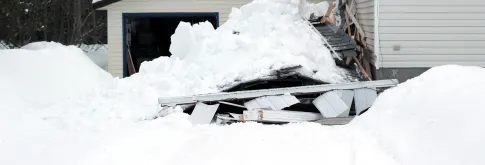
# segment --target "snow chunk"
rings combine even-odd
[[[447,65],[433,68],[419,76],[384,92],[380,95],[371,109],[352,124],[364,126],[372,132],[383,146],[389,152],[402,164],[424,165],[431,164],[485,164],[485,159],[481,154],[485,144],[485,127],[483,120],[485,103],[483,99],[485,95],[485,69],[478,67]]]

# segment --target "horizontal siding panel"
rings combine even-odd
[[[359,23],[364,26],[374,26],[374,20],[359,20]]]
[[[469,34],[380,34],[380,40],[383,41],[449,41],[453,40],[458,41],[485,41],[485,35]]]
[[[455,62],[459,62],[480,61],[485,64],[485,56],[475,55],[466,55],[454,54],[452,55],[431,56],[429,55],[386,55],[382,58],[387,62],[404,62],[409,61],[430,62],[451,62],[449,63]]]
[[[357,3],[357,9],[365,8],[369,7],[373,7],[374,5],[374,1],[364,1],[366,2],[361,2]]]
[[[485,25],[485,21],[469,20],[380,20],[380,27],[414,27],[418,26],[425,27],[484,27]]]
[[[374,26],[370,26],[366,25],[361,27],[364,28],[362,29],[366,32],[374,32]]]
[[[379,8],[380,13],[485,13],[485,10],[483,10],[485,6],[476,5],[462,6],[449,6],[429,5],[430,6],[415,5],[403,6],[405,5],[395,6],[385,6],[381,5]]]
[[[485,58],[485,47],[483,48],[419,48],[401,47],[401,50],[397,51],[394,51],[393,48],[387,48],[389,47],[385,48],[381,48],[381,53],[387,55],[385,56],[392,55],[399,55],[403,56],[416,55],[418,54],[423,55],[429,55],[433,57],[440,58],[440,56],[445,55],[460,55],[458,54],[474,55],[483,56],[481,57]]]
[[[355,0],[356,3],[363,3],[371,1],[375,1],[373,0]]]
[[[483,27],[380,27],[379,32],[382,34],[393,34],[391,33],[400,34],[485,34],[485,28]]]
[[[374,37],[374,33],[372,32],[365,32],[365,37],[372,39],[376,38]]]
[[[374,13],[374,8],[372,7],[368,7],[364,8],[357,8],[357,13],[361,14],[362,13]]]
[[[373,20],[374,18],[374,13],[364,13],[360,14],[357,14],[357,17],[355,17],[359,20],[364,19],[369,20]]]
[[[366,38],[368,39],[364,42],[367,43],[369,45],[374,45],[374,39],[372,38]]]
[[[485,13],[380,13],[379,16],[380,20],[485,20]]]
[[[413,61],[409,62],[403,61],[397,61],[393,62],[383,62],[382,65],[383,68],[403,68],[422,67],[433,67],[437,66],[453,64],[455,65],[472,66],[478,66],[485,67],[485,61],[462,61],[458,62],[444,61]]]
[[[449,40],[447,41],[431,41],[433,42],[425,41],[381,41],[381,47],[384,48],[386,47],[391,48],[395,45],[400,45],[401,47],[422,48],[484,48],[485,46],[485,41],[459,41]]]
[[[448,5],[452,6],[469,5],[485,5],[485,1],[481,0],[469,0],[465,1],[466,3],[462,2],[464,1],[453,0],[455,1],[449,0],[381,0],[380,2],[379,0],[380,6],[397,5],[422,5],[426,6],[435,5]]]

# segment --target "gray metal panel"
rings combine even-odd
[[[370,87],[375,88],[388,87],[392,87],[397,85],[397,80],[380,80],[378,81],[370,81],[358,82],[343,84],[330,84],[320,85],[306,86],[286,88],[281,88],[258,90],[245,91],[231,92],[226,92],[207,94],[200,95],[179,97],[159,98],[159,103],[162,105],[168,105],[172,106],[180,104],[189,104],[198,102],[211,101],[218,101],[240,99],[244,99],[255,98],[264,96],[277,95],[282,95],[287,94],[296,95],[304,93],[321,93],[327,91],[339,89],[345,90],[351,89],[366,88]]]
[[[352,90],[338,90],[337,93],[338,95],[342,100],[349,108],[338,116],[339,117],[345,117],[349,116],[350,111],[350,107],[352,107],[353,100],[354,96],[354,91]]]
[[[345,125],[349,123],[351,120],[352,122],[353,117],[339,117],[335,118],[325,118],[314,122],[322,124],[323,125]]]
[[[313,103],[315,106],[321,113],[325,118],[329,118],[343,116],[348,116],[348,114],[350,110],[350,106],[347,105],[341,98],[338,94],[338,91],[331,91],[325,93],[314,100]]]
[[[377,97],[377,92],[375,89],[363,88],[361,89],[356,89],[355,92],[355,109],[357,114],[359,114],[363,111],[371,107]]]
[[[246,121],[258,121],[279,122],[301,122],[314,121],[322,119],[323,117],[321,114],[308,112],[295,111],[279,110],[281,111],[267,110],[249,110],[243,112]]]
[[[284,95],[282,96],[268,96],[257,98],[253,100],[249,101],[244,104],[245,105],[247,109],[263,109],[267,108],[275,110],[280,110],[284,108],[288,107],[297,103],[299,103],[299,100],[294,96],[288,95]]]
[[[212,105],[208,105],[201,102],[200,102],[198,103],[197,103],[190,117],[190,120],[192,124],[210,124],[219,106],[219,104]]]

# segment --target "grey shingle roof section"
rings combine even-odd
[[[321,35],[325,37],[330,45],[331,46],[333,47],[336,52],[341,53],[345,56],[354,56],[358,55],[355,52],[357,46],[355,40],[354,40],[347,34],[342,30],[335,25],[331,23],[327,22],[323,23],[313,23],[313,26],[319,31]],[[329,47],[329,44],[325,46]]]

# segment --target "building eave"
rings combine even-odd
[[[93,9],[95,9],[96,10],[112,4],[118,2],[122,0],[101,0],[99,1],[98,1],[94,3],[93,4]]]

